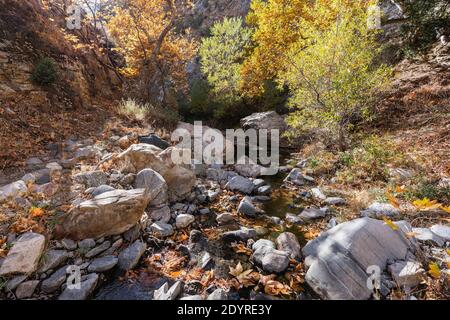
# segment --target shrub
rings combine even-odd
[[[42,86],[46,86],[50,85],[56,81],[57,77],[57,69],[54,60],[50,58],[41,58],[35,65],[32,74],[32,80],[36,83]]]
[[[149,112],[150,106],[149,104],[142,104],[133,99],[126,99],[122,100],[118,108],[118,110],[119,114],[123,115],[131,119],[136,120],[142,121],[142,120],[146,119],[147,116]]]
[[[118,113],[123,115],[132,120],[142,121],[146,121],[151,124],[159,128],[166,129],[173,128],[178,122],[180,118],[175,106],[168,105],[164,106],[156,106],[149,103],[141,103],[134,99],[129,98],[121,102],[118,108]]]
[[[409,164],[405,155],[397,149],[393,142],[386,138],[374,136],[369,136],[361,141],[359,144],[349,151],[339,153],[339,159],[338,163],[339,169],[337,175],[339,181],[349,183],[357,183],[363,181],[380,181],[387,182],[389,178],[389,165],[405,167]]]
[[[242,98],[240,91],[241,79],[240,74],[243,62],[251,45],[251,30],[244,26],[241,18],[225,18],[224,20],[213,25],[211,29],[211,36],[203,39],[199,50],[201,61],[201,69],[206,78],[211,89],[211,93],[219,108],[214,112],[216,117],[220,118],[229,112],[228,105],[232,110],[235,105],[241,104]]]

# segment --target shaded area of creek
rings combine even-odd
[[[269,201],[263,202],[261,206],[267,216],[274,217],[284,220],[287,213],[299,214],[304,206],[303,205],[301,199],[296,191],[291,190],[282,187],[285,178],[288,174],[280,173],[276,174],[278,175],[261,177],[272,187],[272,192]],[[307,243],[302,231],[295,225],[290,226],[282,225],[283,226],[272,225],[271,232],[263,238],[268,238],[271,240],[275,240],[278,235],[283,232],[290,232],[296,235],[299,242],[302,246]]]
[[[165,278],[160,275],[155,273],[141,272],[138,269],[134,277],[126,277],[122,274],[118,274],[110,275],[111,280],[101,286],[95,295],[93,300],[151,300],[153,296],[153,292],[162,286],[166,282],[173,283],[169,279]]]

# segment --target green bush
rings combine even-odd
[[[53,59],[49,58],[41,58],[35,65],[32,74],[32,80],[36,83],[42,86],[48,86],[55,82],[57,78],[57,70],[56,65]]]
[[[446,30],[448,32],[450,28],[449,15],[450,1],[446,0],[399,0],[400,5],[403,7],[407,20],[403,27],[405,36],[408,42],[404,52],[419,51],[424,51],[428,49],[430,45],[437,41],[437,34]]]
[[[210,87],[210,94],[216,103],[214,114],[216,118],[220,118],[228,114],[241,104],[242,100],[241,90],[241,72],[242,64],[251,46],[251,30],[245,27],[241,18],[225,18],[224,20],[213,25],[211,29],[211,36],[203,39],[199,50],[201,61],[201,69]]]

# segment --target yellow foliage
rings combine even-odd
[[[421,200],[415,200],[413,203],[414,206],[418,209],[422,211],[435,210],[441,208],[442,206],[441,204],[436,201],[438,200],[431,200],[427,198],[425,198]]]
[[[383,217],[383,220],[385,223],[387,225],[393,230],[395,231],[398,230],[398,226],[391,220],[386,217]]]
[[[440,278],[441,272],[439,265],[436,263],[434,262],[429,264],[429,270],[428,272],[433,278],[438,279]]]

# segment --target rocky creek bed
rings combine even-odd
[[[170,155],[177,150],[155,135],[139,139],[131,134],[123,136],[111,136],[108,141],[95,144],[91,141],[67,141],[64,148],[65,157],[47,160],[31,159],[28,164],[34,168],[21,179],[0,188],[0,200],[3,204],[0,223],[1,247],[4,256],[0,258],[1,299],[50,299],[73,300],[93,299],[186,300],[219,299],[384,299],[400,289],[409,300],[424,283],[426,276],[426,265],[430,258],[438,261],[444,277],[448,274],[450,227],[437,224],[428,228],[414,228],[402,218],[401,211],[389,204],[375,202],[350,221],[340,221],[336,215],[337,209],[348,204],[338,191],[324,193],[317,185],[317,179],[304,173],[304,161],[280,167],[277,176],[261,176],[261,167],[256,164],[230,166],[212,165],[183,166],[172,163]],[[246,125],[255,127],[279,116],[274,113],[253,114]],[[380,272],[374,288],[366,285],[374,266]],[[311,231],[315,223],[321,226],[320,233]],[[281,123],[278,118],[271,123]]]

